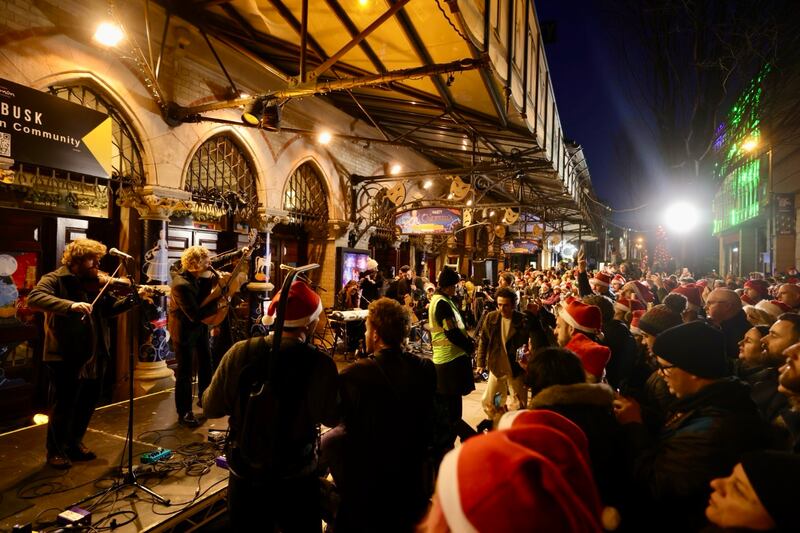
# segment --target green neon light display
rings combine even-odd
[[[727,122],[718,129],[714,145],[718,160],[714,167],[715,177],[722,182],[713,202],[714,221],[713,226],[713,234],[719,234],[759,215],[763,192],[761,170],[761,160],[764,150],[760,145],[761,140],[760,117],[763,92],[763,82],[770,69],[767,64],[751,82],[732,107],[727,116]]]

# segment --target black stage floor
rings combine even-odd
[[[169,506],[158,504],[144,492],[128,487],[85,502],[79,507],[93,510],[92,524],[99,530],[109,530],[113,520],[117,526],[114,531],[185,531],[199,526],[206,531],[212,529],[209,523],[223,521],[224,497],[227,485],[227,471],[215,465],[212,459],[220,453],[207,441],[208,429],[227,429],[227,419],[206,421],[200,428],[190,429],[178,425],[172,389],[138,398],[134,401],[134,464],[138,466],[140,454],[162,447],[176,451],[172,458],[154,467],[144,467],[139,481],[171,501]],[[31,426],[0,435],[0,531],[10,531],[15,524],[34,523],[34,530],[44,530],[47,524],[53,524],[58,513],[87,497],[111,486],[114,474],[127,457],[123,450],[127,431],[128,405],[127,401],[98,408],[83,442],[99,456],[94,461],[75,463],[69,471],[58,471],[45,464],[45,441],[47,426]]]

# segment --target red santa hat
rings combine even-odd
[[[614,306],[616,310],[622,311],[626,313],[631,311],[642,310],[646,309],[644,303],[634,299],[619,298],[615,301]]]
[[[569,299],[566,306],[562,306],[559,315],[561,318],[575,329],[579,331],[596,335],[601,334],[602,324],[602,316],[600,308],[596,306],[586,304],[576,299]]]
[[[621,275],[619,274],[615,274],[611,281],[612,286],[613,285],[617,285],[621,286],[625,284],[626,282],[625,278]]]
[[[591,284],[609,287],[612,280],[612,278],[610,274],[603,272],[597,272],[593,278],[589,280]]]
[[[703,303],[701,293],[701,289],[694,284],[688,284],[688,285],[676,287],[671,292],[683,295],[687,300],[688,308],[689,310],[698,311],[703,307]]]
[[[638,300],[644,303],[649,303],[653,302],[655,298],[648,285],[644,282],[637,280],[633,280],[630,284]]]
[[[599,379],[603,377],[606,365],[610,359],[611,353],[610,349],[592,340],[580,333],[575,333],[568,342],[565,347],[578,355],[582,362],[585,370],[593,376]]]
[[[762,279],[752,279],[745,282],[744,287],[746,289],[752,289],[756,291],[759,295],[761,299],[768,298],[769,294],[769,283]]]
[[[556,412],[545,409],[520,409],[505,413],[497,423],[497,430],[504,430],[529,426],[546,426],[556,429],[569,438],[576,446],[581,453],[581,456],[588,466],[592,463],[589,453],[588,439],[582,429],[571,420]],[[603,528],[608,531],[617,530],[621,519],[618,510],[612,507],[604,507],[601,516]],[[586,495],[589,500],[591,495]]]
[[[284,327],[302,327],[308,325],[319,317],[323,309],[322,303],[318,294],[312,290],[310,286],[302,281],[294,281],[290,287],[284,320]],[[270,302],[267,313],[261,321],[266,325],[270,325],[274,322],[280,298],[280,293]]]
[[[587,437],[581,428],[569,419],[556,412],[545,409],[520,409],[505,413],[498,422],[496,429],[501,430],[533,425],[543,425],[551,427],[559,431],[569,438],[577,446],[583,457],[588,462],[590,461],[588,443]]]
[[[441,464],[437,481],[437,497],[442,511],[451,531],[466,532],[490,531],[498,533],[507,533],[530,530],[531,517],[535,517],[537,529],[543,531],[584,532],[601,531],[601,503],[591,471],[581,450],[569,437],[556,428],[540,424],[532,424],[496,431],[474,437],[446,455]]]
[[[705,279],[701,279],[695,283],[696,286],[702,289],[704,289],[707,287],[708,283],[709,282]]]
[[[678,285],[677,281],[672,277],[666,277],[662,282],[665,289],[670,292],[675,289]]]
[[[767,313],[776,318],[782,314],[786,312],[790,312],[791,308],[784,303],[778,300],[762,300],[756,304],[755,307]]]
[[[642,335],[643,331],[639,327],[640,320],[642,316],[647,312],[643,310],[638,310],[633,312],[630,326],[630,330],[632,334]]]

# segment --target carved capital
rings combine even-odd
[[[121,192],[125,189],[120,189],[121,193],[117,201],[120,206],[136,209],[143,220],[160,220],[167,221],[175,211],[186,211],[191,210],[193,206],[190,193],[186,191],[154,185],[146,185],[140,188]]]
[[[346,220],[329,220],[327,226],[328,238],[334,240],[338,239],[344,236],[354,229],[355,224]]]
[[[280,209],[264,208],[259,210],[258,217],[261,222],[262,220],[261,229],[264,231],[271,233],[275,226],[279,224],[286,224],[290,222],[289,212]]]

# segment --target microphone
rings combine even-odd
[[[116,248],[112,248],[108,251],[109,255],[117,257],[123,259],[128,260],[132,260],[133,258],[132,256],[119,250]]]

